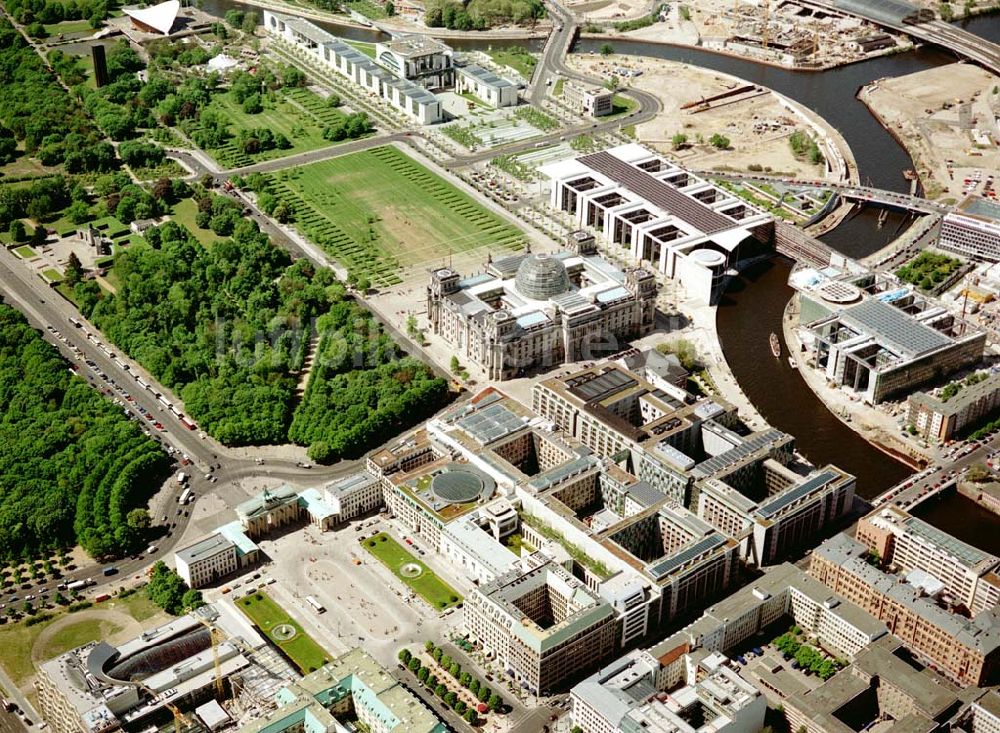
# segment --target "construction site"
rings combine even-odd
[[[797,2],[774,0],[747,2],[739,0],[700,0],[697,4],[665,4],[655,23],[637,30],[621,33],[621,37],[683,45],[690,45],[784,67],[808,69],[830,68],[910,48],[912,44],[905,36],[886,32],[874,24],[828,10]],[[620,3],[589,3],[576,7],[590,23],[621,22],[627,15]]]
[[[238,730],[276,708],[275,695],[285,685],[300,678],[282,654],[265,640],[246,617],[229,602],[219,601],[142,633],[137,637],[115,646],[103,641],[93,642],[69,651],[41,664],[36,681],[39,706],[54,732],[108,733],[118,730],[171,733],[230,730]]]
[[[756,171],[795,179],[844,181],[853,179],[856,170],[849,148],[839,132],[812,111],[769,89],[722,73],[673,61],[613,54],[607,57],[572,54],[568,60],[571,66],[583,73],[604,78],[628,78],[630,86],[654,95],[662,101],[662,111],[653,119],[636,126],[636,136],[642,142],[655,147],[689,168],[704,171]],[[793,147],[791,139],[798,132],[798,137],[815,143],[819,155],[812,156]]]
[[[995,173],[1000,168],[1000,77],[972,64],[957,63],[894,78],[878,80],[860,90],[859,97],[888,130],[899,140],[914,162],[916,173],[927,197],[955,204],[972,193],[994,201],[998,198],[993,186]]]

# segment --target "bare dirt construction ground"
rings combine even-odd
[[[974,65],[957,63],[873,83],[861,92],[860,97],[895,135],[899,137],[910,154],[929,198],[961,200],[967,193],[983,193],[987,175],[1000,169],[1000,150],[996,145],[998,133],[994,120],[1000,113],[1000,78]],[[979,184],[967,186],[963,180],[974,177],[977,170],[981,171]]]
[[[747,170],[750,165],[795,178],[823,178],[825,167],[795,157],[787,139],[795,130],[807,130],[804,122],[779,102],[779,98],[768,90],[760,89],[717,102],[711,109],[699,112],[681,107],[724,93],[743,85],[732,77],[680,63],[612,54],[606,57],[571,55],[570,64],[586,73],[605,78],[615,75],[622,79],[621,69],[642,71],[641,75],[627,79],[628,85],[658,96],[663,103],[663,111],[652,121],[639,125],[636,131],[639,140],[667,153],[686,166],[699,169],[722,169]],[[727,150],[718,150],[707,142],[716,132],[730,139],[731,147]],[[689,148],[675,150],[671,141],[675,134],[686,134]]]

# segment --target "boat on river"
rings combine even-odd
[[[770,348],[772,353],[775,358],[780,358],[781,354],[781,349],[779,340],[776,334],[773,331],[770,335],[769,340]]]

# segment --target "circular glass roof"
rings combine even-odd
[[[519,265],[515,279],[516,289],[521,295],[534,300],[547,300],[568,290],[570,286],[569,277],[565,267],[561,261],[546,254],[528,255]]]
[[[431,483],[431,489],[436,496],[447,503],[465,503],[474,501],[478,499],[485,486],[484,481],[478,476],[468,471],[454,468],[434,476]]]

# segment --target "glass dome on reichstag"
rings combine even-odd
[[[521,263],[518,268],[515,279],[516,289],[522,295],[531,299],[545,301],[568,290],[570,286],[569,276],[563,263],[547,254],[542,253],[527,256]]]

